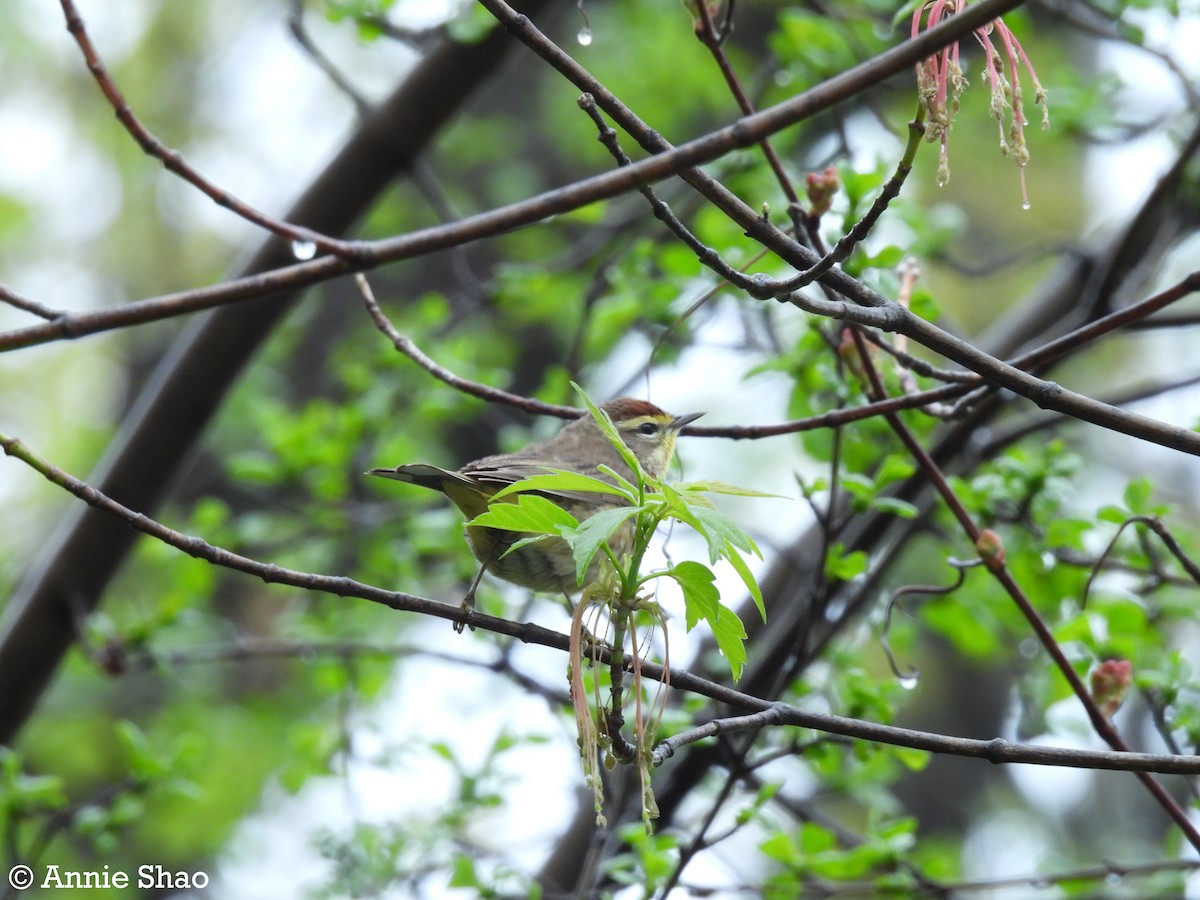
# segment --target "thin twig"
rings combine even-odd
[[[13,307],[50,321],[60,320],[66,314],[62,311],[53,309],[35,301],[22,296],[13,291],[5,285],[0,284],[0,301]]]
[[[1108,544],[1095,561],[1084,587],[1081,600],[1081,607],[1086,607],[1095,580],[1103,570],[1105,563],[1112,552],[1125,529],[1133,525],[1142,525],[1156,535],[1175,559],[1180,563],[1193,583],[1200,586],[1200,566],[1186,554],[1173,535],[1156,516],[1134,515],[1123,521]]]
[[[740,109],[744,115],[754,114],[755,109],[739,80],[723,48],[723,43],[732,29],[732,9],[727,10],[725,20],[719,31],[714,25],[706,2],[702,0],[691,7],[698,13],[699,23],[695,29],[696,37],[710,52]],[[765,138],[758,143],[789,204],[799,204],[799,198],[791,181],[769,139]]]
[[[291,0],[291,10],[288,20],[288,28],[293,37],[313,62],[354,105],[360,117],[364,117],[370,111],[370,104],[339,69],[320,49],[310,35],[304,20],[304,7],[303,0]]]
[[[169,170],[197,188],[219,205],[231,210],[235,214],[294,243],[313,245],[314,249],[346,259],[356,259],[360,249],[358,242],[347,242],[321,234],[308,228],[279,220],[245,203],[231,193],[212,182],[186,162],[181,153],[168,147],[140,121],[113,80],[88,33],[83,19],[72,0],[60,0],[68,30],[76,40],[89,70],[123,126],[146,154],[158,160]]]
[[[549,403],[489,386],[463,378],[437,363],[421,351],[409,337],[400,333],[383,312],[375,298],[365,275],[357,273],[354,279],[369,314],[376,326],[393,344],[397,350],[435,377],[456,390],[489,402],[505,404],[532,413],[569,419],[580,418],[586,411],[572,407]]]
[[[1051,630],[1006,566],[1002,550],[985,560],[985,567],[996,579],[1016,605],[1049,656],[1083,707],[1096,733],[1115,750],[1127,753],[1129,749],[1109,717],[1105,716],[1062,649]],[[900,439],[976,548],[981,548],[984,534],[970,515],[936,463],[896,413],[885,417],[895,434]],[[1161,807],[1176,824],[1192,846],[1200,850],[1200,831],[1175,799],[1153,777],[1139,772],[1139,779]],[[886,396],[882,382],[867,352],[867,344],[855,328],[854,334],[872,395],[877,398]]]

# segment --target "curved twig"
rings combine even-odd
[[[880,639],[882,648],[894,675],[904,682],[915,682],[919,675],[919,669],[911,665],[907,672],[901,671],[890,644],[889,635],[893,611],[897,608],[901,599],[912,595],[944,596],[954,592],[964,584],[967,569],[980,565],[982,561],[978,559],[967,561],[961,561],[951,558],[946,561],[957,571],[957,579],[949,586],[923,585],[909,585],[894,590],[890,596],[885,607],[884,621]]]
[[[1089,574],[1082,593],[1081,602],[1081,609],[1086,607],[1094,581],[1100,575],[1105,563],[1125,529],[1132,525],[1142,525],[1155,534],[1175,559],[1179,562],[1193,582],[1200,586],[1200,566],[1185,553],[1177,541],[1159,518],[1153,516],[1134,515],[1123,521],[1103,551],[1097,558]]]
[[[181,153],[168,147],[140,121],[114,82],[87,31],[85,23],[72,0],[60,0],[68,30],[77,42],[88,68],[125,129],[147,155],[159,160],[163,166],[197,188],[215,202],[243,218],[294,243],[298,259],[309,251],[298,248],[310,246],[313,254],[318,250],[343,258],[354,259],[358,252],[358,244],[333,238],[300,225],[295,225],[275,218],[246,203],[208,179],[186,162]]]

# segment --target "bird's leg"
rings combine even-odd
[[[480,583],[485,572],[496,556],[496,550],[498,545],[494,544],[490,550],[486,559],[482,561],[479,570],[475,576],[462,602],[461,607],[467,614],[467,620],[453,623],[454,633],[461,634],[468,625],[474,631],[474,625],[470,623],[470,618],[475,608],[476,602],[475,596],[477,588]]]

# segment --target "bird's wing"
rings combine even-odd
[[[427,464],[408,464],[390,468],[373,468],[365,474],[387,478],[413,484],[434,490],[445,492],[447,484],[459,483],[468,486],[475,484],[472,480],[458,473]]]

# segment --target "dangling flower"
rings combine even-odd
[[[1026,71],[1035,90],[1034,104],[1042,109],[1042,128],[1049,129],[1047,96],[1028,57],[1014,34],[1000,18],[974,31],[985,55],[984,73],[991,92],[990,113],[998,122],[1001,152],[1015,161],[1020,172],[1023,208],[1030,207],[1025,179],[1025,168],[1030,156],[1023,131],[1026,124],[1020,74],[1022,66]],[[953,119],[959,108],[959,97],[968,84],[959,63],[959,47],[957,41],[917,64],[916,69],[919,102],[926,115],[926,139],[940,143],[937,183],[943,187],[949,180],[948,137]],[[929,0],[915,9],[912,24],[912,36],[917,36],[922,26],[932,28],[945,18],[965,8],[970,0]],[[994,36],[1003,49],[1003,57],[997,48]]]

